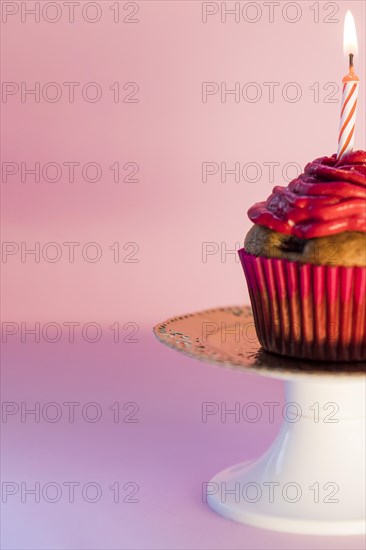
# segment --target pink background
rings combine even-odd
[[[3,426],[4,450],[3,478],[13,480],[103,478],[140,479],[144,500],[134,510],[98,504],[91,510],[89,506],[10,504],[3,507],[8,524],[3,532],[3,548],[362,548],[362,539],[332,540],[275,535],[225,522],[199,503],[199,484],[223,467],[260,454],[271,442],[278,426],[202,425],[200,418],[200,402],[221,400],[224,387],[227,401],[264,400],[269,396],[282,398],[280,383],[243,375],[227,372],[183,358],[157,345],[151,334],[151,325],[177,314],[222,305],[245,303],[248,299],[241,268],[234,254],[220,256],[220,251],[238,249],[250,224],[245,214],[250,204],[267,196],[275,184],[283,184],[282,169],[288,162],[303,166],[310,160],[336,151],[340,106],[341,88],[328,103],[333,81],[340,84],[348,68],[342,50],[343,19],[347,8],[354,12],[361,51],[354,64],[361,79],[355,148],[365,149],[365,1],[318,2],[320,22],[314,23],[314,2],[298,1],[302,13],[298,23],[287,23],[281,14],[286,2],[280,2],[271,24],[264,2],[256,2],[263,14],[257,23],[235,22],[232,15],[222,24],[219,12],[203,23],[201,1],[138,1],[137,23],[114,23],[110,0],[96,2],[102,14],[99,22],[89,23],[80,16],[84,0],[75,11],[75,23],[69,23],[63,2],[57,2],[63,14],[57,23],[21,19],[20,2],[1,2],[20,9],[2,22],[2,81],[28,84],[58,82],[64,92],[59,102],[35,101],[30,95],[23,103],[19,93],[2,100],[2,161],[27,164],[57,162],[99,163],[104,174],[98,183],[84,181],[78,168],[74,182],[68,181],[66,168],[60,181],[21,182],[18,174],[2,180],[2,240],[20,246],[56,242],[62,249],[62,258],[55,263],[27,256],[23,263],[19,252],[3,260],[2,320],[32,327],[33,323],[96,322],[104,329],[101,341],[93,345],[79,340],[70,345],[64,332],[59,343],[33,345],[31,336],[22,344],[19,331],[3,347],[3,399],[10,401],[139,402],[143,413],[136,429],[118,431],[118,426],[20,423],[15,420]],[[228,88],[253,81],[262,88],[262,98],[256,103],[234,101],[232,94],[222,103],[218,93],[202,103],[202,82],[226,82]],[[223,184],[218,173],[202,183],[202,162],[234,164],[258,163],[263,173],[258,182],[235,181],[232,175]],[[111,324],[137,323],[139,344],[112,344]],[[134,81],[139,84],[138,103],[115,103],[109,85]],[[114,162],[139,164],[138,183],[114,183],[110,167]],[[137,263],[114,262],[110,246],[119,241],[122,259],[133,249],[122,250],[125,243],[138,243]],[[104,93],[99,103],[84,101],[79,90],[87,82],[98,82]],[[96,264],[84,260],[79,250],[88,242],[96,242],[103,253]],[[296,103],[284,100],[281,91],[291,81],[301,87],[303,97]],[[68,102],[63,82],[79,82],[74,103]],[[63,242],[81,243],[71,264]],[[209,241],[217,252],[202,262],[202,246]],[[268,100],[267,82],[278,82],[273,103]],[[267,163],[276,162],[274,183],[269,181]],[[127,2],[119,2],[121,19],[132,10]],[[319,83],[319,102],[314,102],[314,83]],[[339,10],[328,23],[333,4]]]

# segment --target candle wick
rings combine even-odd
[[[354,64],[353,61],[354,55],[355,54],[351,53],[349,55],[349,67],[352,68],[353,68]]]

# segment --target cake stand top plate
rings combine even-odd
[[[158,340],[175,350],[195,358],[226,367],[275,378],[292,379],[301,377],[323,379],[328,382],[337,380],[341,377],[345,380],[352,381],[366,375],[366,362],[342,363],[310,361],[285,357],[266,352],[260,345],[256,336],[252,311],[249,306],[235,306],[233,307],[224,307],[178,316],[156,325],[153,330]]]

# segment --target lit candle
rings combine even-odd
[[[349,60],[349,73],[343,79],[343,90],[341,114],[340,126],[337,157],[339,159],[353,150],[356,113],[359,82],[359,77],[355,74],[353,62],[354,55],[358,53],[358,46],[356,29],[354,19],[352,14],[348,9],[344,23],[344,37],[343,42],[344,54],[348,56]]]

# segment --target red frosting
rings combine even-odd
[[[248,215],[252,222],[282,233],[302,238],[310,238],[326,236],[346,231],[357,231],[366,232],[366,151],[356,151],[349,154],[338,161],[336,155],[317,159],[307,165],[304,173],[292,181],[287,187],[276,186],[268,199],[264,202],[257,203],[249,209]]]

